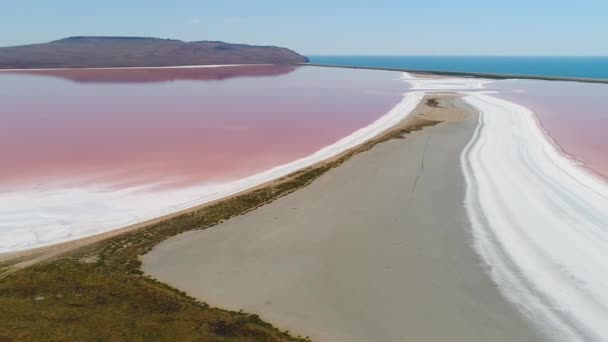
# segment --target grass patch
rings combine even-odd
[[[377,144],[436,123],[432,121],[416,119],[408,126],[395,130],[362,145],[338,158],[323,164],[298,171],[272,184],[148,226],[74,250],[60,256],[10,274],[0,280],[0,341],[184,341],[304,341],[308,339],[292,336],[261,320],[258,316],[214,308],[162,283],[143,275],[140,257],[163,240],[186,231],[204,229],[262,206],[307,185],[332,168],[338,166],[356,154],[370,149]]]

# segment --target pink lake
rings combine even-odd
[[[156,217],[215,198],[227,187],[239,189],[239,180],[310,155],[381,118],[401,101],[408,85],[400,80],[398,72],[287,66],[283,64],[223,67],[0,71],[0,222],[0,252],[30,248],[90,235]]]
[[[559,81],[527,80],[504,80],[492,84],[489,88],[502,91],[497,96],[522,105],[534,111],[543,127],[553,140],[566,154],[579,161],[596,173],[608,179],[608,84]]]
[[[409,87],[398,72],[370,70],[277,65],[218,67],[0,71],[0,253],[36,247],[96,234],[174,212],[246,188],[250,178],[307,157],[382,118],[402,100]],[[608,176],[608,114],[606,108],[608,85],[551,81],[505,80],[488,84],[488,90],[499,90],[495,95],[531,108],[552,139],[568,154],[599,174]]]
[[[263,65],[208,68],[75,70],[0,72],[0,94],[2,101],[0,112],[0,190],[37,186],[45,187],[57,183],[66,186],[79,185],[83,182],[94,182],[115,188],[152,183],[180,187],[211,181],[222,181],[242,177],[306,156],[372,122],[384,114],[400,100],[405,87],[396,73],[305,67]]]

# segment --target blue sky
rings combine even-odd
[[[319,0],[292,1],[288,0],[184,0],[180,1],[134,0],[85,1],[81,0],[21,0],[3,2],[0,14],[0,47],[47,41],[73,35],[111,35],[150,36],[188,40],[219,40],[244,43],[286,46],[304,54],[461,55],[608,55],[608,0],[430,0],[377,0],[373,1]]]

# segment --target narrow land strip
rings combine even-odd
[[[543,339],[501,295],[483,268],[471,245],[470,225],[463,205],[465,193],[464,179],[459,163],[460,153],[471,137],[476,126],[477,115],[457,95],[441,96],[417,108],[411,120],[444,121],[439,124],[384,143],[365,153],[357,155],[339,167],[331,170],[307,187],[270,204],[206,230],[185,233],[161,243],[144,257],[144,272],[193,296],[232,310],[244,309],[298,333],[320,341],[536,341]]]
[[[375,67],[349,66],[334,65],[307,63],[297,63],[293,65],[299,65],[319,67],[338,68],[363,69],[370,70],[377,70],[396,71],[412,73],[420,75],[443,76],[468,77],[477,78],[503,80],[504,79],[527,79],[536,80],[559,81],[567,81],[589,83],[601,83],[608,84],[608,79],[596,78],[565,77],[557,76],[540,76],[516,74],[502,74],[490,73],[468,72],[439,71],[437,70],[425,70],[401,68]]]

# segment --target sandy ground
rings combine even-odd
[[[438,101],[441,108],[419,107],[415,113],[419,117],[446,120],[440,124],[376,146],[370,151],[357,155],[339,167],[328,172],[312,184],[259,209],[203,231],[188,232],[163,242],[144,257],[144,272],[212,305],[259,314],[265,319],[280,327],[317,341],[538,341],[543,339],[501,295],[486,273],[471,246],[470,226],[463,206],[465,186],[459,162],[460,153],[473,134],[477,116],[459,99],[447,96]]]

